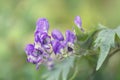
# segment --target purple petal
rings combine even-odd
[[[55,54],[60,53],[60,50],[64,48],[64,46],[61,42],[57,40],[53,40],[51,43],[53,50]]]
[[[38,69],[40,64],[43,62],[43,58],[42,55],[37,55],[38,54],[40,53],[35,53],[33,52],[32,54],[27,56],[27,62],[29,62],[35,64],[36,64],[36,68]],[[35,55],[35,54],[36,54],[36,55]]]
[[[57,40],[62,41],[64,40],[64,38],[62,34],[59,30],[53,30],[52,33],[52,37]]]
[[[36,33],[35,36],[35,43],[40,43],[42,47],[47,48],[49,48],[48,44],[49,46],[51,39],[51,37],[45,32],[41,33]]]
[[[43,55],[42,53],[43,59],[45,59],[45,60],[49,58],[50,57],[48,53],[44,52]]]
[[[34,49],[34,45],[32,44],[28,44],[27,46],[26,44],[25,51],[27,55],[30,55],[32,52],[33,54]]]
[[[33,53],[31,53],[31,56],[38,57],[43,54],[43,51],[39,49],[38,51],[38,49],[34,49]]]
[[[36,23],[36,28],[35,32],[38,32],[36,31],[41,32],[48,32],[49,26],[48,20],[45,18],[39,18]]]
[[[27,57],[27,61],[31,63],[36,64],[37,57],[35,57],[30,55],[28,56]]]
[[[40,37],[40,41],[42,45],[47,44],[49,44],[51,39],[51,37],[46,33],[42,33]]]
[[[81,16],[76,16],[74,22],[77,26],[77,27],[81,28],[82,26],[82,21],[80,17]]]
[[[66,33],[66,42],[69,42],[74,43],[76,39],[76,37],[74,33],[69,30],[67,30]]]
[[[82,21],[80,17],[81,16],[76,16],[74,22],[78,28],[80,28],[83,33],[84,31],[84,29],[82,27]]]
[[[35,43],[41,42],[40,41],[41,32],[37,31],[36,31],[34,35],[35,39]]]

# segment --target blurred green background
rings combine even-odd
[[[48,19],[50,24],[50,31],[55,28],[65,32],[66,29],[72,29],[72,26],[74,26],[73,20],[76,15],[80,15],[82,19],[83,25],[83,27],[87,33],[91,32],[97,28],[98,24],[102,24],[108,27],[113,28],[114,28],[120,25],[120,0],[0,0],[0,80],[40,80],[40,76],[41,78],[43,73],[44,73],[45,69],[41,69],[38,71],[35,70],[35,65],[26,62],[26,56],[24,50],[25,45],[29,43],[33,43],[34,38],[33,34],[35,29],[37,19],[41,17],[44,17]],[[120,80],[119,73],[120,75],[120,55],[116,53],[116,55],[112,57],[109,63],[102,75],[97,77],[97,80]],[[82,67],[81,68],[81,74],[80,72],[81,77],[85,77],[86,76],[82,76],[82,71],[83,69],[85,74],[88,70],[83,67],[87,65],[83,62],[81,62]],[[82,80],[82,79],[83,78],[79,79]]]

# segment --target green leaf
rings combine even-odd
[[[115,39],[115,34],[114,30],[109,29],[105,29],[101,31],[100,31],[96,40],[95,41],[95,47],[98,48],[99,46],[100,50],[100,53],[99,58],[97,62],[97,65],[96,70],[97,70],[101,67],[107,56],[109,52],[111,47],[114,47],[115,43],[114,41]]]
[[[74,61],[75,57],[73,56],[71,56],[67,58],[59,63],[55,64],[55,69],[51,70],[47,75],[47,79],[45,80],[60,80],[60,77],[62,77],[62,80],[67,80],[67,77],[70,70],[73,66],[74,65]]]

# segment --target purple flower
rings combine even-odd
[[[76,16],[74,22],[77,27],[81,29],[81,31],[85,32],[84,31],[82,27],[82,21],[80,17],[81,16]]]
[[[40,41],[41,45],[45,45],[50,43],[51,37],[46,33],[42,33],[40,37]]]
[[[34,40],[34,45],[32,44],[28,44],[25,49],[25,50],[27,57],[27,61],[31,63],[36,64],[36,69],[38,69],[41,63],[42,65],[43,63],[47,65],[48,67],[48,62],[51,63],[52,62],[53,64],[53,61],[48,59],[52,58],[50,56],[50,52],[48,51],[50,48],[51,37],[48,35],[49,24],[47,20],[48,19],[42,18],[41,18],[39,19],[38,20],[36,24],[36,29],[34,34],[35,40],[34,38],[35,42]],[[52,63],[51,65],[53,65]],[[49,65],[50,67],[50,64]]]
[[[32,64],[37,64],[41,62],[42,62],[42,58],[43,57],[39,56],[28,55],[27,58],[27,62],[34,63]]]
[[[51,39],[51,38],[47,33],[43,32],[44,33],[37,33],[35,36],[35,43],[39,43],[43,48],[47,49],[51,48],[49,46]]]
[[[81,16],[76,16],[74,22],[79,28],[82,26],[82,21],[80,17]]]
[[[66,49],[69,54],[67,55],[70,55],[74,53],[74,44],[76,40],[76,36],[72,31],[68,30],[66,32]]]
[[[53,30],[52,32],[52,36],[54,40],[51,42],[52,47],[55,54],[62,53],[61,51],[64,49],[66,44],[65,43],[64,38],[62,34],[59,30]]]
[[[39,18],[37,22],[36,23],[36,28],[35,32],[48,32],[49,26],[48,20],[45,18]]]
[[[66,32],[66,40],[64,40],[64,38],[62,34],[59,30],[53,30],[52,32],[52,36],[54,40],[51,42],[53,50],[55,54],[62,53],[62,55],[64,51],[65,52],[72,52],[73,50],[73,45],[76,39],[76,36],[75,35],[72,31],[68,30]],[[66,50],[67,47],[67,51],[65,51],[62,50]],[[63,52],[60,52],[62,51],[63,51]]]
[[[47,19],[43,18],[39,18],[36,24],[36,29],[34,34],[35,38],[35,45],[39,46],[37,45],[39,45],[40,48],[40,46],[46,49],[49,49],[51,47],[49,46],[51,38],[48,34],[49,24]]]
[[[66,42],[74,43],[76,39],[76,37],[74,33],[72,31],[68,30],[66,32]]]
[[[30,55],[32,52],[33,54],[34,49],[34,45],[32,44],[28,44],[27,46],[26,44],[25,51],[27,55]]]
[[[29,54],[27,54],[27,62],[29,62],[35,64],[36,64],[36,69],[39,69],[40,64],[44,63],[48,63],[48,60],[50,57],[48,53],[46,53],[40,49],[36,49],[34,48],[33,50],[33,46],[30,44],[31,45],[26,46],[26,52],[28,53],[29,51]],[[49,63],[51,61],[50,59]],[[32,50],[31,48],[32,46]]]
[[[62,53],[60,52],[63,48],[64,50],[65,45],[61,43],[61,42],[57,40],[53,40],[51,43],[54,53],[57,54]]]
[[[53,29],[52,34],[53,39],[60,40],[58,41],[63,41],[64,39],[63,35],[62,34],[59,30],[54,30]]]
[[[48,20],[44,18],[39,18],[37,22],[36,23],[36,29],[34,35],[34,46],[33,44],[29,44],[25,47],[25,51],[27,56],[27,61],[36,65],[36,69],[38,69],[40,65],[40,64],[44,64],[47,65],[48,69],[52,69],[54,65],[54,61],[52,60],[54,60],[51,56],[52,52],[57,56],[55,57],[61,58],[59,59],[66,57],[72,53],[74,52],[74,44],[76,40],[76,36],[72,31],[68,30],[66,31],[65,36],[66,34],[66,38],[64,41],[64,38],[62,34],[59,30],[53,30],[50,37],[48,34],[49,26]],[[81,20],[79,16],[78,15],[75,19],[75,23],[78,27],[82,29],[81,24],[82,26],[82,24]],[[52,35],[52,40],[51,38]]]
[[[43,62],[43,58],[42,60],[43,55],[42,57],[43,51],[41,50],[36,49],[35,50],[34,45],[30,44],[28,44],[25,49],[27,56],[27,62],[29,62],[35,64],[36,64],[36,69],[38,69],[38,65]]]

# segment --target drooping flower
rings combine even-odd
[[[52,65],[54,64],[49,65],[47,64],[52,62],[53,64],[52,58],[50,61],[51,55],[50,57],[50,52],[47,50],[50,49],[50,45],[49,47],[51,40],[51,38],[48,34],[49,24],[47,20],[48,19],[42,18],[41,18],[39,19],[38,20],[36,24],[36,29],[34,35],[35,39],[34,40],[34,46],[33,44],[29,44],[25,47],[25,51],[27,56],[27,61],[31,63],[36,64],[36,69],[38,69],[41,63],[42,64],[45,64],[49,67]]]
[[[39,18],[36,23],[36,28],[35,32],[46,32],[47,33],[49,29],[49,24],[47,19],[45,18]]]
[[[52,42],[52,47],[55,54],[62,54],[64,49],[65,49],[66,44],[64,38],[62,34],[59,30],[53,30],[52,32],[52,36],[54,40]]]
[[[35,42],[37,46],[37,44],[42,45],[40,46],[46,49],[49,49],[50,48],[49,43],[50,45],[51,38],[47,33],[43,32],[44,33],[39,33],[35,35]]]
[[[35,38],[35,44],[40,46],[37,47],[42,47],[46,49],[49,49],[51,47],[49,46],[51,37],[48,35],[49,25],[48,20],[44,18],[40,18],[40,20],[39,18],[36,24],[36,29],[34,34]]]
[[[74,44],[76,40],[76,36],[72,31],[68,30],[66,32],[66,47],[67,53],[70,53],[67,55],[70,55],[74,53],[75,53],[74,48]]]
[[[84,29],[82,27],[82,21],[80,17],[81,16],[76,16],[74,20],[75,25],[79,28],[82,29],[80,30],[84,32]]]
[[[27,56],[27,61],[31,63],[36,64],[36,69],[38,69],[38,65],[43,62],[42,55],[43,51],[42,53],[42,50],[38,50],[34,48],[34,45],[30,44],[28,44],[25,49]]]
[[[65,45],[61,43],[61,42],[57,40],[53,40],[51,43],[54,53],[57,54],[61,53],[60,50],[61,52],[62,48],[63,50]]]

